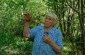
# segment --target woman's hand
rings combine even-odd
[[[31,21],[31,17],[29,13],[24,13],[23,16],[26,22],[27,21]]]
[[[55,44],[49,36],[45,36],[43,39],[43,41],[49,44],[56,53],[61,53],[62,50],[61,49],[58,45]]]
[[[48,36],[44,36],[43,39],[44,42],[50,44],[52,41],[50,37]]]

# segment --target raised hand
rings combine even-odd
[[[31,15],[28,13],[24,13],[23,16],[26,21],[31,21]]]

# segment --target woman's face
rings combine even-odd
[[[52,17],[48,16],[47,16],[44,21],[44,25],[47,27],[52,27],[54,24],[54,19]]]

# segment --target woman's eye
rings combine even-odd
[[[50,17],[49,20],[52,20]]]
[[[53,20],[49,17],[44,18],[47,20]]]

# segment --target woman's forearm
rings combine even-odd
[[[50,42],[50,45],[55,52],[57,53],[61,53],[61,51],[62,51],[60,47],[57,47],[59,46],[54,43],[55,42]]]
[[[23,33],[23,36],[28,38],[29,36],[29,31],[28,33],[30,22],[25,22]]]

